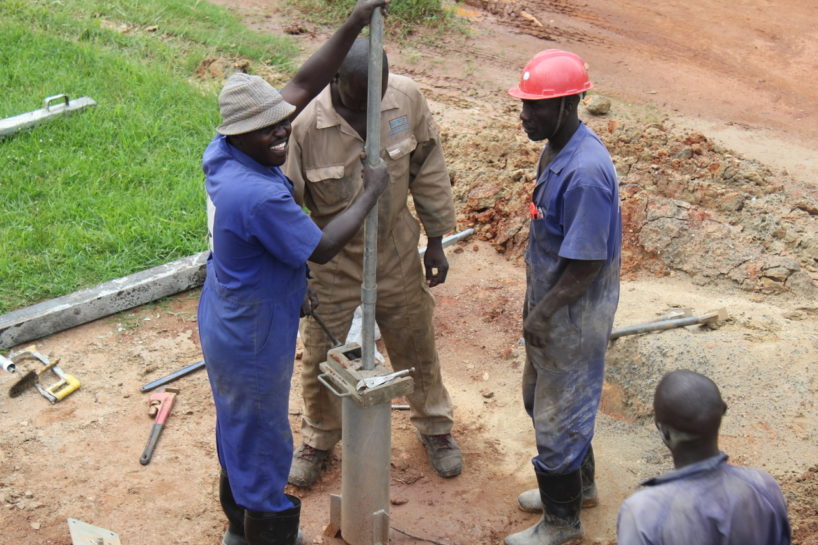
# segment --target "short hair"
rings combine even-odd
[[[354,42],[338,70],[339,77],[343,79],[354,77],[366,76],[368,74],[370,42],[368,38],[357,38]],[[383,66],[384,74],[388,74],[388,57],[384,50],[383,57]]]
[[[690,370],[678,370],[665,374],[657,386],[654,397],[654,408],[656,420],[679,431],[703,438],[717,436],[723,414],[727,407],[716,384],[706,376]]]

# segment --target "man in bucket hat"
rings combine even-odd
[[[203,155],[211,252],[198,312],[200,339],[216,408],[216,443],[221,468],[220,499],[229,523],[222,545],[294,545],[297,541],[301,501],[284,493],[292,455],[292,439],[288,416],[288,401],[300,311],[307,289],[307,260],[323,264],[335,255],[355,233],[389,181],[385,166],[365,167],[365,188],[355,203],[321,230],[294,201],[292,184],[279,169],[286,159],[292,119],[328,84],[354,40],[370,19],[374,8],[386,6],[390,0],[358,0],[352,14],[334,35],[298,71],[280,93],[258,76],[237,73],[228,79],[218,99],[223,122]]]
[[[531,141],[548,141],[537,166],[537,179],[530,205],[531,220],[529,242],[526,254],[527,288],[524,315],[526,362],[523,374],[523,401],[534,426],[538,455],[532,459],[539,489],[519,496],[520,508],[544,512],[538,524],[506,538],[505,545],[563,545],[581,542],[580,507],[596,505],[591,444],[604,375],[604,358],[618,300],[621,235],[621,224],[617,178],[609,153],[598,137],[578,119],[578,105],[584,92],[592,87],[584,61],[573,53],[552,49],[539,52],[525,67],[519,85],[509,90],[511,95],[522,100],[521,122]]]

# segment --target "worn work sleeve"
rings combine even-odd
[[[566,259],[585,260],[604,260],[608,259],[611,216],[614,212],[611,192],[601,187],[580,184],[566,191],[563,202],[562,221],[564,232],[564,236],[558,255]]]
[[[418,99],[415,106],[417,123],[414,128],[414,134],[418,144],[411,157],[409,185],[417,214],[424,227],[427,236],[432,237],[442,236],[455,228],[455,214],[450,181],[440,141],[439,133],[425,99],[418,90]]]
[[[303,210],[299,207],[291,196],[282,192],[270,195],[253,206],[249,221],[248,229],[259,242],[273,255],[281,261],[295,267],[305,264],[317,246],[322,236],[322,231]]]

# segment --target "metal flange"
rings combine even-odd
[[[415,369],[393,372],[382,366],[376,365],[374,369],[368,370],[362,369],[361,348],[356,342],[329,349],[327,356],[327,360],[319,365],[322,373],[317,379],[323,384],[335,395],[341,398],[349,398],[359,406],[365,408],[389,402],[394,398],[412,393],[414,386],[414,382],[410,375]]]

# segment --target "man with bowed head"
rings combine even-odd
[[[463,454],[452,436],[453,406],[442,379],[433,326],[434,299],[429,288],[444,282],[449,268],[442,246],[442,236],[456,226],[450,181],[437,128],[428,106],[416,83],[408,77],[390,73],[385,52],[383,58],[381,117],[381,153],[390,174],[390,184],[379,201],[378,218],[376,319],[394,370],[414,368],[414,391],[406,397],[411,409],[410,418],[437,474],[449,479],[462,473]],[[343,212],[362,187],[358,157],[367,139],[367,94],[369,41],[359,38],[350,50],[328,87],[310,104],[295,123],[286,169],[295,186],[296,200],[301,198],[319,227]],[[311,316],[301,326],[304,345],[302,380],[304,404],[301,445],[295,452],[289,483],[308,488],[319,478],[333,446],[341,439],[342,427],[339,399],[318,383],[319,367],[332,345],[324,331]],[[310,286],[322,303],[321,317],[336,339],[347,337],[356,307],[360,305],[364,244],[362,231],[330,262],[313,268]],[[428,238],[428,247],[421,264],[418,248],[421,224]],[[411,194],[418,220],[409,211],[407,200]]]
[[[216,409],[216,442],[220,468],[220,501],[229,523],[222,545],[295,545],[299,536],[300,500],[284,492],[292,456],[292,436],[288,416],[289,394],[300,313],[307,290],[307,261],[326,263],[352,238],[390,180],[384,165],[363,167],[364,188],[345,211],[319,228],[294,200],[292,183],[280,170],[287,156],[292,119],[328,84],[351,44],[370,19],[374,8],[387,6],[389,0],[358,0],[352,14],[328,42],[309,58],[280,93],[257,75],[236,74],[228,78],[218,99],[223,122],[203,155],[211,251],[198,311],[200,339]]]
[[[522,493],[518,499],[522,510],[544,512],[538,524],[505,538],[506,545],[561,545],[581,542],[580,507],[597,505],[591,440],[604,377],[604,358],[619,296],[621,225],[617,178],[609,153],[596,134],[578,119],[578,105],[585,92],[592,87],[584,61],[573,53],[552,49],[538,52],[525,67],[519,85],[509,90],[511,95],[522,100],[521,122],[531,141],[548,141],[537,164],[537,177],[530,204],[531,223],[528,248],[526,252],[527,288],[523,315],[526,359],[523,375],[523,402],[533,423],[538,455],[532,459],[539,489]]]
[[[737,467],[727,463],[727,455],[718,450],[718,434],[722,418],[727,408],[715,383],[701,374],[686,369],[665,374],[657,386],[654,397],[655,421],[663,442],[671,452],[675,470],[642,483],[646,488],[632,495],[621,506],[617,525],[618,545],[790,545],[791,539],[786,505],[779,487],[773,478],[763,471],[747,467]]]

